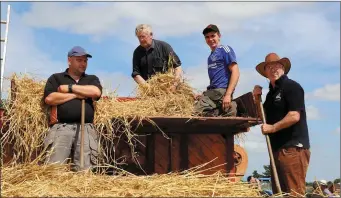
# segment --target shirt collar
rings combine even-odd
[[[69,70],[69,68],[67,68],[64,72],[64,76],[70,76],[71,77],[68,72]],[[86,72],[84,72],[81,77],[84,77],[88,75],[84,73]]]
[[[155,43],[153,38],[151,46],[148,48],[144,50],[149,51],[150,49],[154,49],[155,47]]]
[[[288,78],[286,74],[283,74],[280,78],[275,81],[275,86],[274,88],[270,82],[269,85],[269,89],[271,90],[281,87],[282,84],[284,84],[282,83],[288,79]]]

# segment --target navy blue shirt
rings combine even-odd
[[[209,84],[208,89],[225,88],[227,88],[229,83],[230,75],[231,77],[231,72],[228,67],[231,63],[237,63],[236,58],[234,51],[230,46],[226,46],[220,45],[215,50],[211,52],[210,56],[208,58],[208,73],[210,81],[210,86]]]
[[[267,124],[274,124],[282,119],[286,116],[289,111],[298,111],[300,114],[300,120],[292,126],[288,127],[269,135],[271,143],[272,149],[276,151],[282,148],[294,147],[300,143],[304,146],[302,147],[309,149],[310,147],[309,137],[306,117],[306,113],[304,97],[304,91],[300,84],[290,79],[286,75],[282,75],[275,83],[275,88],[270,83],[269,88],[269,92],[266,97],[266,100],[263,106],[265,111],[266,116]]]

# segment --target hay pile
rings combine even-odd
[[[115,158],[112,154],[117,140],[123,136],[125,140],[130,146],[132,155],[134,155],[134,149],[138,143],[137,136],[131,128],[129,121],[134,120],[140,120],[144,119],[148,116],[185,116],[190,117],[193,111],[194,98],[193,97],[194,91],[186,82],[181,82],[175,92],[171,92],[167,89],[175,82],[174,76],[170,70],[168,73],[156,75],[148,81],[148,86],[138,86],[136,96],[139,99],[134,101],[120,102],[114,92],[109,94],[109,98],[99,100],[95,105],[96,110],[94,122],[96,128],[100,135],[100,140],[113,143],[102,148],[102,155],[100,161],[112,164]],[[43,141],[46,135],[48,127],[49,108],[44,104],[43,95],[46,80],[38,80],[25,75],[20,76],[14,75],[9,79],[15,82],[16,89],[11,91],[11,102],[4,104],[6,110],[6,114],[4,118],[5,126],[9,128],[4,131],[1,141],[2,146],[12,142],[15,155],[14,162],[30,162],[35,159],[42,148]]]
[[[1,129],[1,145],[3,146],[10,143],[15,154],[13,161],[29,162],[36,157],[40,150],[48,128],[48,110],[43,101],[43,90],[45,85],[45,81],[41,81],[27,76],[18,77],[17,75],[13,75],[11,78],[16,84],[16,89],[11,91],[11,103],[4,103],[5,115],[3,119],[5,129]]]
[[[38,166],[29,164],[27,165],[20,165],[13,167],[6,167],[2,169],[1,195],[6,197],[13,196],[25,197],[60,196],[64,197],[68,196],[73,197],[133,197],[182,197],[186,196],[195,197],[206,197],[210,196],[221,197],[261,197],[257,190],[250,188],[249,184],[240,182],[236,183],[232,182],[224,175],[219,172],[213,175],[203,175],[199,172],[191,171],[175,174],[176,173],[169,174],[146,176],[122,175],[113,176],[101,175],[97,175],[90,172],[80,172],[76,173],[67,171],[67,167],[58,165]]]

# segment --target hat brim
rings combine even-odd
[[[287,74],[288,74],[291,68],[291,63],[289,59],[285,57],[277,61],[269,62],[263,62],[259,63],[256,67],[257,72],[261,74],[263,76],[267,78],[266,74],[265,73],[265,66],[270,63],[274,63],[277,62],[283,65],[284,67],[284,73]]]
[[[77,56],[79,57],[80,56],[85,56],[89,58],[92,58],[92,55],[85,53],[78,53],[74,54],[68,57]]]

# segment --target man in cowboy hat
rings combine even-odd
[[[267,123],[264,123],[261,127],[262,133],[269,135],[279,179],[282,191],[287,193],[291,193],[291,196],[301,196],[305,195],[305,180],[310,158],[310,146],[308,130],[306,118],[306,113],[304,95],[304,91],[300,84],[288,78],[287,74],[290,71],[291,65],[289,58],[281,58],[275,53],[271,53],[266,56],[265,61],[256,66],[256,70],[263,76],[269,79],[269,91],[263,105],[266,116]],[[260,86],[256,85],[253,91],[253,95],[261,95],[262,91]],[[278,193],[273,181],[273,193]],[[272,174],[272,182],[274,178]]]

